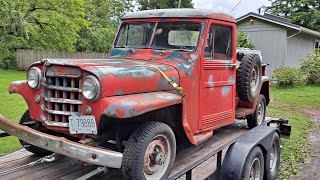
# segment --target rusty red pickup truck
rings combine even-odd
[[[263,123],[265,118],[266,107],[269,103],[269,79],[265,74],[265,66],[258,54],[237,52],[236,43],[236,21],[228,15],[207,10],[187,9],[162,9],[142,11],[130,13],[124,16],[109,54],[105,59],[43,59],[31,65],[27,73],[27,80],[12,82],[8,92],[20,94],[27,102],[28,108],[18,124],[0,116],[0,129],[19,138],[22,145],[29,151],[40,156],[47,155],[54,152],[75,158],[88,163],[113,168],[121,168],[123,176],[127,179],[165,179],[169,174],[175,160],[177,144],[188,141],[196,146],[214,135],[215,129],[234,123],[236,119],[246,119],[249,127],[253,128]],[[256,150],[258,160],[263,150]],[[243,177],[251,177],[249,173]],[[280,163],[276,160],[276,167]],[[262,172],[258,176],[263,178]]]

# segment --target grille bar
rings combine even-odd
[[[51,114],[58,115],[64,115],[68,116],[75,115],[80,115],[80,113],[67,111],[62,111],[50,110],[45,108],[44,111],[45,111]]]
[[[47,102],[56,103],[71,104],[82,104],[82,101],[77,100],[65,99],[65,97],[61,98],[48,98],[44,97]]]
[[[47,89],[56,90],[68,91],[73,92],[82,92],[82,90],[78,88],[73,88],[67,87],[57,86],[47,85],[44,83],[41,84]]]

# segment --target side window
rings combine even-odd
[[[205,50],[205,58],[209,59],[220,60],[230,60],[232,55],[232,28],[227,26],[213,25],[210,28],[210,29]]]

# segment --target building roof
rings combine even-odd
[[[320,32],[309,29],[295,24],[291,23],[288,19],[273,15],[266,13],[263,15],[251,12],[247,14],[238,18],[237,19],[237,23],[241,21],[250,17],[254,17],[272,23],[282,26],[302,32],[313,36],[320,37]]]
[[[124,19],[145,18],[208,18],[226,21],[231,22],[236,22],[234,18],[227,14],[220,12],[216,12],[212,10],[204,9],[203,9],[202,9],[180,8],[182,9],[160,9],[148,10],[133,12],[127,14],[122,18]]]

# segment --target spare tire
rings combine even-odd
[[[244,55],[239,66],[237,70],[237,90],[239,98],[243,101],[250,102],[254,102],[259,94],[260,94],[259,89],[260,91],[261,79],[262,75],[261,68],[261,61],[259,55],[255,54],[247,54],[245,55]]]

